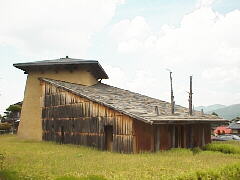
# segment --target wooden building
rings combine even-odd
[[[108,77],[97,61],[90,63],[86,67],[82,60],[76,60],[68,58],[62,60],[44,61],[33,63],[29,67],[29,63],[15,64],[15,67],[25,70],[29,74],[38,72],[37,78],[41,91],[36,95],[40,95],[39,100],[39,105],[40,117],[29,119],[21,120],[20,128],[25,126],[25,122],[29,128],[29,121],[41,121],[41,140],[52,141],[90,146],[103,150],[127,153],[136,153],[144,151],[152,151],[164,150],[172,148],[185,148],[200,147],[211,142],[211,124],[226,121],[214,115],[208,115],[195,111],[191,117],[188,109],[177,105],[175,107],[175,112],[172,116],[170,103],[118,88],[107,85],[98,80],[104,78]],[[66,78],[61,80],[61,71],[69,70],[72,73],[77,73],[87,67],[90,74],[97,80],[89,84],[84,84],[84,79],[81,82],[71,81]],[[25,138],[31,138],[31,133],[25,133]],[[49,76],[49,72],[54,70],[55,76]],[[32,113],[25,106],[25,112]],[[79,80],[85,76],[78,76]],[[29,104],[28,99],[25,104]]]

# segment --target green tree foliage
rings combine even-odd
[[[19,105],[10,105],[6,110],[4,113],[5,113],[5,118],[12,118],[17,116],[17,115],[21,110],[21,106]]]
[[[12,112],[12,113],[16,112],[20,112],[21,110],[21,106],[19,105],[11,105],[5,110],[8,112]]]
[[[214,112],[212,112],[212,115],[218,116],[218,114]]]

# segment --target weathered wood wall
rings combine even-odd
[[[136,152],[147,151],[154,151],[154,126],[140,121],[138,120],[134,120],[133,123],[134,135],[135,139],[134,143],[135,149]]]
[[[155,151],[162,150],[164,150],[172,148],[186,148],[201,147],[211,142],[211,128],[210,124],[206,123],[200,124],[202,123],[198,123],[194,124],[180,124],[182,125],[177,124],[161,125],[157,125],[154,127],[155,131],[154,136],[154,143]]]
[[[90,146],[103,150],[107,149],[106,140],[106,126],[112,126],[112,141],[111,150],[117,152],[131,153],[133,152],[152,151],[165,150],[178,147],[185,148],[200,147],[211,142],[211,135],[210,124],[170,124],[152,125],[132,118],[102,105],[76,95],[56,87],[48,83],[42,82],[43,95],[42,100],[42,118],[43,140],[54,141],[61,143],[69,143]]]
[[[113,141],[112,150],[116,152],[122,152],[129,153],[133,152],[133,127],[133,119],[129,117],[102,105],[92,102],[85,98],[80,97],[47,83],[42,82],[43,95],[42,102],[42,116],[43,140],[51,141],[55,141],[61,143],[69,143],[90,146],[103,150],[106,149],[105,134],[104,127],[109,126],[113,126]]]

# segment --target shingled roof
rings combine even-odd
[[[240,121],[236,122],[234,122],[229,124],[228,128],[233,129],[240,129]]]
[[[103,105],[129,116],[142,121],[153,124],[170,123],[193,122],[225,122],[225,120],[213,115],[203,114],[201,112],[195,111],[193,116],[189,116],[188,109],[178,105],[175,106],[175,114],[171,116],[171,110],[170,103],[136,93],[118,88],[105,84],[99,82],[95,85],[89,86],[85,86],[77,84],[44,78],[40,78],[40,80],[51,84],[57,87],[61,88],[74,94],[88,99],[92,101]],[[158,108],[159,116],[156,112],[156,106]]]
[[[13,64],[13,66],[26,72],[27,73],[32,70],[38,70],[42,69],[51,68],[57,69],[63,67],[65,67],[69,69],[79,66],[83,67],[87,67],[97,78],[102,79],[108,79],[108,76],[100,64],[97,60],[92,60],[76,59],[70,58],[67,56],[64,58],[49,60],[38,61],[23,63],[17,63]]]

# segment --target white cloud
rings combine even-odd
[[[199,0],[197,4],[198,9],[199,8],[204,7],[208,7],[212,5],[216,0]]]
[[[103,66],[105,70],[108,74],[109,75],[109,79],[108,80],[104,80],[102,81],[117,87],[122,87],[122,88],[143,94],[151,96],[149,89],[156,89],[157,87],[158,82],[156,80],[155,76],[150,71],[142,70],[137,70],[132,78],[130,78],[128,73],[127,73],[122,69],[118,67],[110,66],[112,65],[105,65],[107,64],[103,65]]]
[[[216,102],[218,97],[223,95],[226,97],[221,97],[222,103],[229,103],[231,100],[236,95],[236,91],[228,89],[240,89],[240,81],[239,77],[240,71],[240,38],[239,34],[240,30],[240,10],[235,10],[225,14],[221,14],[213,10],[210,6],[214,1],[201,1],[201,6],[183,17],[179,27],[173,27],[165,24],[157,33],[153,30],[143,17],[138,17],[131,20],[123,20],[116,24],[112,31],[112,37],[120,37],[115,39],[119,53],[128,55],[140,57],[138,63],[145,67],[145,69],[151,69],[152,73],[157,75],[154,81],[168,83],[162,78],[166,78],[162,69],[165,67],[172,67],[177,78],[176,85],[176,90],[183,88],[188,89],[188,82],[180,82],[190,74],[194,74],[194,87],[197,92],[195,95],[200,97],[196,98],[199,104],[210,104]],[[178,102],[182,103],[186,102],[184,89],[180,92],[176,92],[180,97]],[[214,98],[207,98],[211,92],[215,92]],[[151,93],[156,96],[157,90],[150,89]],[[137,26],[139,20],[135,19],[141,19],[141,25]],[[142,81],[136,78],[135,80],[139,82],[134,82],[137,84]],[[161,93],[167,92],[166,87]],[[215,88],[223,88],[218,90]]]
[[[141,45],[141,41],[145,41],[147,37],[151,34],[151,32],[150,28],[143,17],[139,16],[138,16],[131,20],[127,20],[129,19],[123,20],[113,26],[111,33],[113,39],[120,42],[118,47],[119,51],[126,52],[134,52],[136,46],[138,46],[139,49]]]
[[[37,55],[42,57],[45,55],[53,55],[58,56],[63,54],[73,56],[75,55],[83,57],[86,55],[86,51],[91,44],[91,38],[93,34],[99,31],[110,21],[114,14],[117,4],[125,2],[121,0],[97,0],[93,1],[83,0],[50,0],[52,1],[44,0],[39,1],[25,0],[0,0],[0,44],[10,45],[16,48],[25,55],[28,54]]]
[[[240,67],[234,67],[228,68],[220,67],[216,67],[214,68],[206,69],[202,72],[202,76],[203,78],[212,82],[217,83],[225,84],[231,82],[229,83],[234,83],[234,81],[236,82],[240,82],[240,75],[239,77],[240,71]]]

